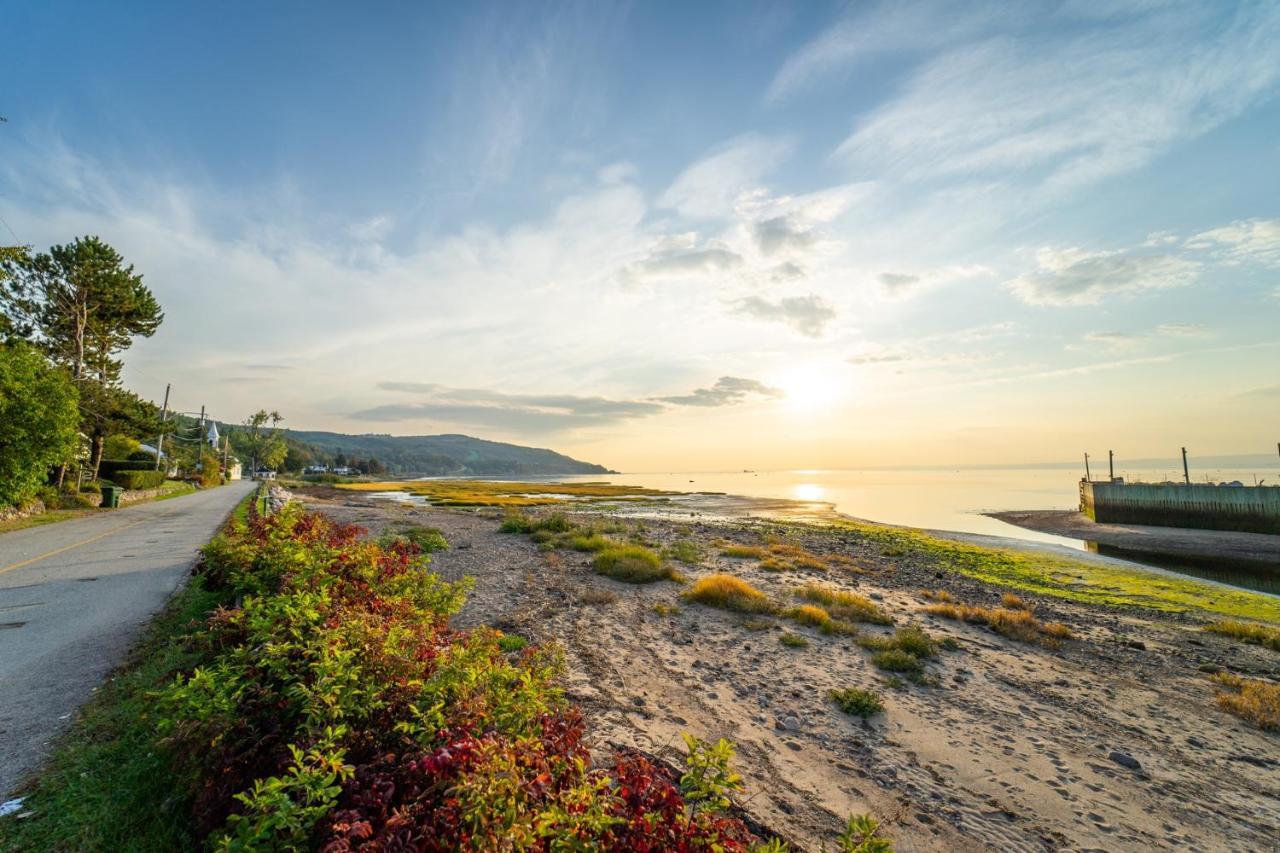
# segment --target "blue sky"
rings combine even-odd
[[[1133,2],[990,3],[404,4],[14,4],[6,16],[10,47],[0,59],[0,211],[19,241],[40,246],[98,233],[136,263],[168,312],[160,333],[135,347],[125,378],[138,392],[157,397],[171,380],[181,404],[236,421],[260,406],[281,408],[295,427],[402,433],[456,431],[558,447],[620,468],[761,467],[1058,459],[1117,444],[1135,457],[1186,444],[1214,453],[1266,451],[1280,403],[1274,368],[1280,361],[1280,8],[1273,3]]]

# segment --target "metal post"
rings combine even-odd
[[[170,393],[171,383],[167,383],[162,411],[161,427],[157,442],[156,472],[161,470],[161,461],[163,453],[164,426],[167,420],[167,409]]]
[[[1110,450],[1108,451],[1109,457],[1109,478],[1111,482],[1115,482],[1114,471],[1114,452]]]
[[[1182,447],[1181,449],[1184,472],[1184,480],[1185,484],[1190,485],[1189,471],[1187,459],[1187,451],[1185,447]]]
[[[1092,482],[1090,470],[1089,465],[1089,455],[1087,452],[1084,454],[1084,458],[1086,470],[1086,481]]]

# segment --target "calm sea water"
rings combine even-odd
[[[1083,541],[1030,531],[985,516],[981,513],[1011,510],[1065,510],[1078,508],[1078,483],[1083,472],[1060,468],[983,469],[811,470],[760,472],[639,473],[571,478],[565,480],[598,481],[680,491],[711,491],[744,496],[829,504],[836,512],[859,518],[903,526],[999,536],[1085,548]],[[1174,470],[1117,469],[1116,474],[1131,480],[1161,481],[1175,476]],[[1208,473],[1215,479],[1253,483],[1254,472],[1216,470]],[[1271,482],[1276,481],[1276,472],[1260,471]]]

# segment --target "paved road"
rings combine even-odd
[[[184,580],[199,548],[209,540],[231,509],[254,485],[242,480],[225,487],[0,535],[0,801],[44,758],[48,743],[125,655],[146,624]]]

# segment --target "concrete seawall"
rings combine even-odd
[[[1163,484],[1092,482],[1082,480],[1080,484],[1080,511],[1096,522],[1244,531],[1260,533],[1280,534],[1280,486],[1218,486],[1206,484]]]

